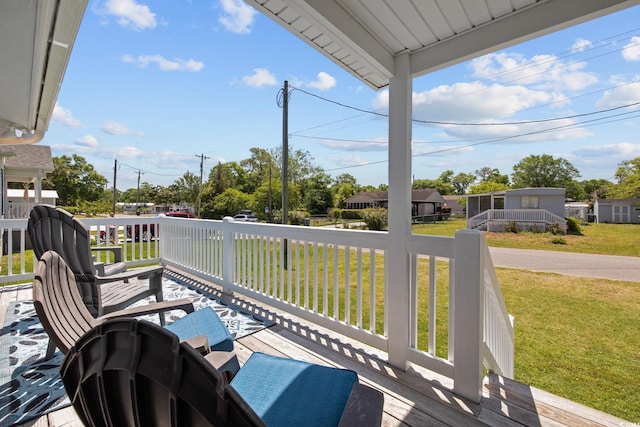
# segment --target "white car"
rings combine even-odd
[[[250,214],[238,214],[233,217],[235,221],[255,222],[258,222],[258,218],[254,215]]]

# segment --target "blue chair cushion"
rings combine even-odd
[[[291,426],[313,427],[318,426],[337,426],[344,411],[352,387],[358,380],[357,374],[353,371],[316,365],[297,360],[273,356],[256,352],[247,361],[232,380],[231,385],[264,422],[270,427]]]
[[[192,312],[170,324],[166,325],[166,328],[174,333],[182,340],[202,335],[206,335],[212,351],[232,351],[234,347],[233,338],[224,323],[211,307],[205,307],[205,308]]]

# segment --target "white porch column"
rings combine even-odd
[[[410,260],[406,244],[411,231],[411,157],[412,101],[412,81],[410,75],[410,57],[408,52],[395,57],[394,77],[390,80],[389,93],[389,183],[388,232],[389,240],[387,293],[385,298],[389,345],[388,351],[390,364],[406,371],[408,366],[406,353],[409,342],[409,310]]]
[[[449,298],[453,305],[454,317],[454,324],[449,333],[453,330],[454,358],[454,392],[474,402],[479,402],[482,396],[482,367],[481,348],[483,337],[484,304],[482,247],[483,243],[481,231],[464,229],[456,232],[454,242],[455,266],[453,296]]]

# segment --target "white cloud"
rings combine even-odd
[[[372,151],[388,151],[388,143],[386,138],[377,138],[379,139],[368,141],[358,141],[338,140],[328,139],[320,141],[320,145],[330,149],[349,151],[365,152]]]
[[[522,86],[506,86],[495,84],[488,86],[478,82],[460,83],[452,85],[442,85],[426,91],[413,94],[413,108],[414,118],[419,119],[433,121],[462,122],[473,122],[493,120],[498,117],[508,117],[523,109],[556,100],[553,94],[547,92],[532,90]],[[388,111],[388,91],[385,90],[377,94],[372,106],[378,111]]]
[[[640,81],[627,84],[621,84],[617,87],[606,91],[602,97],[595,103],[596,107],[601,108],[612,108],[624,105],[635,103],[640,99]],[[636,106],[632,108],[639,108]]]
[[[330,156],[326,159],[332,162],[341,167],[362,166],[372,162],[356,154],[354,155],[350,155]]]
[[[153,28],[157,26],[157,22],[155,13],[151,12],[148,6],[136,3],[136,0],[107,0],[103,10],[97,13],[101,13],[115,16],[119,25],[138,31]]]
[[[252,75],[242,77],[242,83],[248,86],[252,87],[273,86],[277,84],[276,77],[268,70],[264,68],[255,68]]]
[[[592,47],[592,45],[591,41],[585,39],[579,38],[574,43],[571,48],[572,52],[581,52],[586,50]]]
[[[56,122],[68,127],[75,128],[79,128],[82,126],[80,121],[74,117],[71,111],[62,107],[62,106],[56,103],[53,112],[52,117],[52,121]]]
[[[583,71],[588,64],[582,61],[570,62],[564,62],[553,55],[538,55],[528,58],[518,53],[497,53],[485,55],[470,62],[475,77],[488,80],[492,80],[504,83],[516,83],[522,85],[529,85],[539,90],[553,90],[560,91],[564,90],[577,91],[599,82],[595,74]]]
[[[239,34],[246,34],[250,33],[252,24],[254,23],[257,11],[240,0],[220,0],[220,5],[222,8],[223,12],[219,17],[219,22],[229,31]]]
[[[114,135],[139,135],[139,136],[143,135],[143,132],[130,129],[127,125],[123,124],[113,121],[106,121],[102,126],[102,131]]]
[[[626,159],[640,157],[640,145],[629,143],[619,143],[615,144],[609,144],[598,146],[589,146],[573,151],[574,155],[582,157],[597,158],[608,157],[621,158]]]
[[[166,59],[160,55],[143,55],[136,57],[127,54],[122,56],[122,61],[126,63],[131,63],[140,68],[145,68],[151,64],[155,63],[161,71],[181,71],[198,72],[204,68],[204,63],[190,59],[190,60],[175,59],[171,60]]]
[[[80,138],[76,139],[76,143],[81,146],[88,147],[96,147],[99,145],[97,139],[93,136],[89,134],[86,135]]]
[[[627,61],[640,61],[640,36],[635,36],[630,39],[630,41],[624,48],[622,52],[623,58]]]
[[[317,80],[306,84],[306,86],[322,91],[328,90],[336,86],[337,83],[334,77],[325,72],[319,72],[317,76]]]

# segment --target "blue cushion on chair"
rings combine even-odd
[[[354,371],[332,368],[286,358],[278,357],[256,352],[246,362],[231,382],[233,387],[269,427],[288,426],[314,427],[319,426],[337,426],[340,420],[353,385],[358,381],[358,376]]]
[[[170,324],[165,327],[176,334],[181,340],[203,335],[206,335],[212,351],[232,351],[234,347],[233,338],[225,325],[220,318],[210,306],[205,308],[192,312]]]

